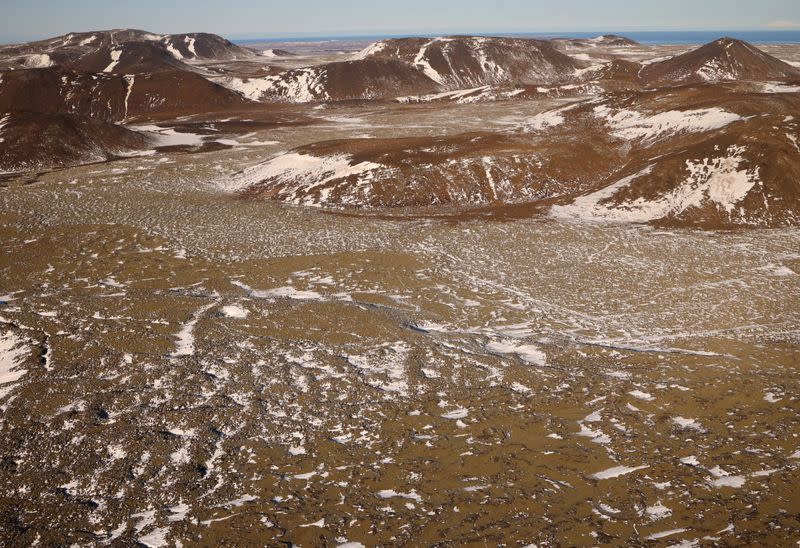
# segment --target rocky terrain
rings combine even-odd
[[[210,120],[271,118],[276,123],[306,123],[308,107],[363,102],[402,116],[405,111],[427,103],[446,110],[450,105],[500,102],[545,104],[555,99],[566,103],[492,131],[443,135],[385,136],[307,143],[243,170],[218,184],[244,196],[319,207],[370,210],[406,208],[466,210],[509,208],[602,222],[641,222],[704,227],[785,226],[797,223],[798,111],[799,68],[746,43],[728,38],[679,54],[640,59],[643,47],[623,37],[606,35],[591,39],[544,40],[458,36],[382,40],[337,60],[313,63],[278,48],[247,50],[210,34],[160,36],[137,30],[77,34],[0,49],[3,70],[0,82],[0,110],[6,113],[6,147],[0,165],[7,172],[33,171],[174,147],[195,152],[227,147],[238,133],[212,137],[151,125],[185,117]],[[23,138],[43,117],[56,115],[62,130],[41,133],[38,139]],[[90,124],[113,124],[90,139],[82,129]]]
[[[560,85],[584,92],[588,83],[597,93],[521,121],[508,130],[436,137],[388,139],[371,138],[309,144],[254,166],[223,182],[225,188],[240,190],[247,195],[298,204],[331,207],[386,208],[452,205],[473,208],[526,203],[531,212],[541,212],[550,201],[553,215],[604,222],[637,222],[706,227],[760,226],[792,226],[798,224],[800,151],[797,121],[800,105],[797,69],[742,42],[724,39],[697,50],[650,64],[617,61],[569,70],[569,77],[582,79],[585,85]],[[514,100],[513,92],[499,97],[490,83],[481,88],[401,98],[399,103],[434,103]],[[432,47],[404,40],[376,43],[359,54],[360,58],[409,58],[415,47]],[[520,89],[516,101],[533,100],[529,85]],[[669,86],[651,88],[670,73]],[[552,87],[540,86],[536,89],[547,98]],[[461,43],[454,41],[441,46],[457,50]],[[456,72],[466,78],[470,73],[463,68]],[[469,80],[468,85],[488,82]]]
[[[123,30],[77,34],[0,49],[0,498],[1,546],[366,546],[473,545],[795,546],[800,536],[800,375],[800,191],[800,46],[758,47],[726,39],[702,47],[644,46],[618,36],[547,41],[463,36],[320,44],[270,43],[243,49],[210,34],[162,35]]]

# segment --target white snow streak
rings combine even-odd
[[[6,332],[0,336],[0,398],[4,397],[11,389],[8,385],[17,381],[27,372],[23,369],[19,369],[19,366],[29,353],[29,348],[21,337],[12,332]]]
[[[599,118],[604,119],[612,129],[612,134],[617,137],[630,140],[641,139],[647,141],[651,141],[668,136],[688,132],[704,132],[722,128],[743,118],[735,113],[731,113],[719,108],[713,108],[683,111],[668,111],[649,115],[639,112],[625,109],[614,111],[606,105],[600,105],[594,108],[594,115]]]
[[[107,73],[112,72],[116,66],[119,62],[122,53],[122,49],[115,49],[110,52],[111,63],[102,71]]]
[[[601,190],[575,199],[572,204],[552,207],[551,216],[566,219],[580,219],[601,222],[647,222],[681,214],[689,208],[700,207],[709,201],[730,215],[738,204],[759,181],[759,168],[739,170],[739,166],[744,160],[743,154],[746,149],[740,146],[730,146],[725,156],[697,161],[686,160],[688,177],[671,191],[653,199],[638,198],[632,201],[614,203],[610,200],[621,190],[651,173],[652,165]]]

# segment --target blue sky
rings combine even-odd
[[[12,42],[58,35],[73,31],[119,28],[140,28],[161,33],[205,31],[236,38],[352,34],[374,34],[532,32],[655,30],[733,30],[779,28],[800,29],[800,0],[346,0],[0,0],[0,42]]]

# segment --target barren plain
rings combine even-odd
[[[352,101],[266,104],[159,120],[124,119],[125,127],[159,136],[151,151],[80,165],[6,173],[0,191],[0,532],[5,545],[279,546],[489,545],[796,546],[800,536],[800,235],[789,214],[779,224],[696,222],[630,222],[620,212],[641,214],[634,196],[599,215],[597,187],[574,180],[569,200],[555,191],[508,204],[485,197],[386,207],[354,208],[309,188],[308,173],[330,180],[329,170],[346,170],[339,184],[371,184],[357,162],[279,176],[276,188],[304,191],[281,200],[242,186],[242,175],[310,145],[373,155],[364,162],[387,162],[396,149],[469,146],[463,134],[556,129],[552,113],[588,99],[594,109],[607,97],[598,91],[587,99],[544,93],[517,100]],[[645,61],[683,54],[691,47],[587,47],[572,55]],[[353,55],[309,48],[276,64],[281,71]],[[791,116],[799,90],[775,92],[772,125]],[[798,46],[769,46],[762,50],[797,66]],[[265,62],[263,56],[225,64],[231,71]],[[668,123],[646,129],[658,138],[675,129]],[[767,135],[797,133],[790,121]],[[489,160],[488,178],[508,168]],[[566,139],[554,155],[583,145]],[[619,154],[607,144],[597,144],[600,155]],[[593,215],[573,214],[582,202]],[[689,131],[685,147],[700,146]]]

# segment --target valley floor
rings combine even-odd
[[[439,542],[508,545],[670,544],[795,545],[800,537],[800,275],[800,233],[795,229],[713,232],[573,224],[543,218],[516,221],[388,219],[337,214],[230,197],[214,182],[276,150],[313,140],[394,125],[393,133],[424,125],[439,133],[435,110],[421,105],[417,119],[381,123],[391,112],[338,110],[329,125],[271,131],[251,138],[280,143],[191,155],[157,155],[53,172],[0,188],[0,381],[0,448],[0,531],[10,544],[231,545],[425,545]],[[473,125],[514,123],[512,106],[471,107]]]

